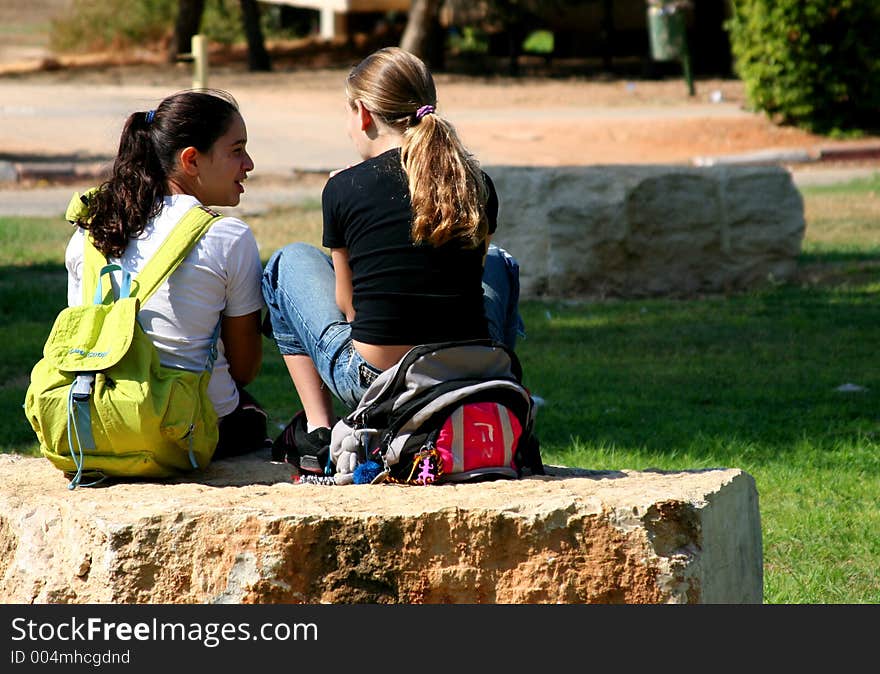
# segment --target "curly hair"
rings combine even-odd
[[[230,94],[217,90],[192,90],[176,93],[162,100],[155,110],[133,113],[126,120],[110,176],[88,199],[88,217],[74,223],[89,231],[93,244],[106,257],[121,257],[131,239],[141,235],[150,219],[159,213],[167,188],[167,179],[175,169],[178,151],[190,146],[207,153],[212,146],[230,127],[238,111],[238,105]]]

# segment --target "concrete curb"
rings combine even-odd
[[[102,164],[70,162],[66,163],[52,162],[16,162],[0,161],[0,182],[18,182],[41,181],[56,183],[78,182],[87,179],[103,179],[107,173],[107,164]]]
[[[846,146],[829,146],[810,149],[770,149],[734,155],[706,156],[694,157],[692,165],[703,167],[726,165],[756,165],[813,164],[829,162],[867,161],[880,160],[880,144]],[[18,161],[14,159],[0,159],[0,184],[28,182],[45,182],[61,184],[103,179],[107,176],[112,158],[85,158],[34,160]],[[316,170],[291,168],[290,172],[283,175],[262,175],[271,178],[291,178],[298,174],[328,173],[330,169]]]
[[[691,162],[697,166],[736,165],[758,165],[804,163],[839,161],[851,161],[874,160],[880,159],[880,145],[875,144],[856,146],[830,146],[811,149],[771,149],[733,155],[709,156],[695,157]]]
[[[0,159],[0,185],[42,182],[57,184],[79,183],[85,181],[102,181],[108,177],[112,159],[97,161],[91,158],[86,160],[48,161],[35,160],[27,161],[13,161]],[[303,169],[291,167],[290,171],[285,173],[261,171],[259,178],[268,180],[293,179],[305,175],[328,175],[332,168],[312,169]]]

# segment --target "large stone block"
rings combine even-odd
[[[805,229],[803,201],[787,170],[773,166],[737,166],[693,167],[673,165],[611,165],[576,167],[488,167],[502,200],[499,230],[494,240],[519,259],[523,297],[620,296],[684,295],[747,288],[771,279],[784,280],[794,273]]]
[[[123,483],[69,491],[64,476],[43,459],[0,454],[0,603],[760,603],[762,599],[762,545],[757,491],[752,477],[737,469],[719,469],[679,472],[589,471],[550,467],[550,475],[484,483],[436,486],[367,485],[332,487],[293,484],[289,469],[254,456],[215,462],[209,469],[186,480]]]

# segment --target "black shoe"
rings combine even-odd
[[[329,453],[331,433],[330,429],[326,427],[318,428],[311,432],[307,431],[305,411],[299,411],[272,444],[272,461],[286,461],[297,467],[300,471],[315,474],[332,474],[335,468],[329,460]]]
[[[219,440],[211,460],[218,460],[251,452],[264,451],[273,445],[272,441],[267,432],[267,425],[268,415],[259,403],[243,388],[239,388],[239,403],[234,411],[219,420]]]

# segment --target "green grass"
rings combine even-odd
[[[687,300],[636,300],[522,303],[528,334],[518,347],[527,385],[544,400],[536,424],[546,462],[596,469],[692,469],[714,467],[740,468],[756,478],[761,511],[764,553],[764,594],[766,603],[880,603],[880,399],[880,367],[876,352],[880,336],[880,198],[880,180],[803,190],[808,225],[798,279],[749,292]],[[66,299],[62,253],[70,229],[53,221],[17,218],[0,220],[0,338],[6,346],[0,360],[0,451],[35,452],[35,441],[20,409],[31,365],[37,360],[53,318]],[[316,242],[321,223],[317,204],[252,219],[265,258],[284,241],[299,239]],[[273,345],[267,339],[262,374],[249,389],[268,406],[273,424],[283,424],[297,408],[297,398]],[[864,390],[838,391],[843,384],[856,384]]]

